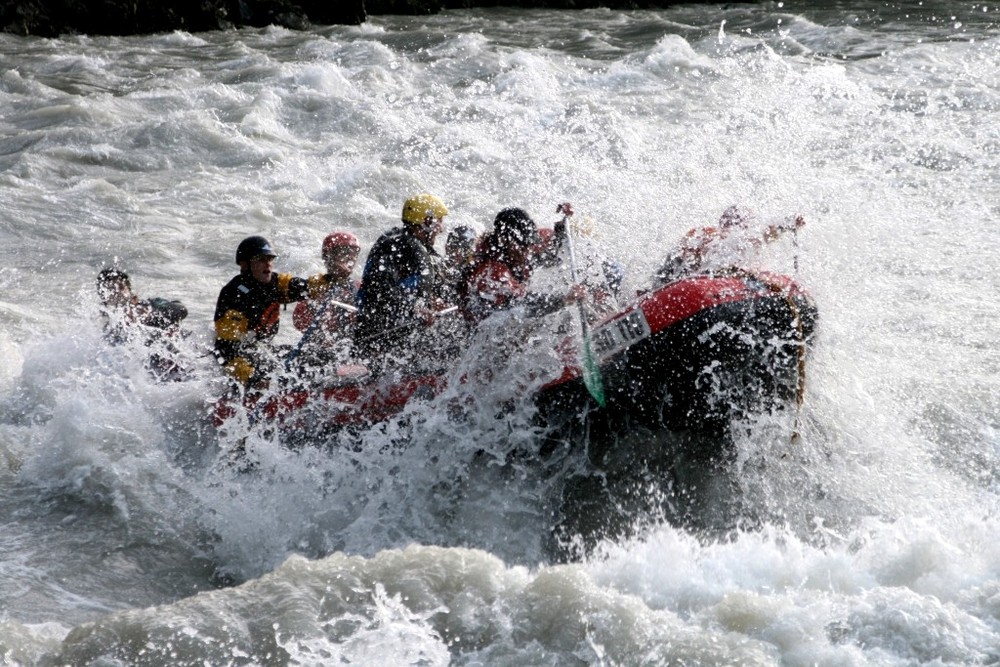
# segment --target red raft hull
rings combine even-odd
[[[736,415],[769,408],[778,403],[801,398],[806,349],[815,332],[817,312],[813,299],[788,276],[742,272],[725,276],[696,276],[677,281],[645,294],[594,329],[592,340],[608,396],[606,411],[652,427],[663,427],[673,430],[709,430]],[[559,412],[559,405],[570,398],[557,395],[571,387],[562,380],[549,386],[557,396],[544,401],[550,412]]]
[[[817,311],[811,297],[787,276],[762,273],[735,272],[724,276],[691,276],[640,295],[620,311],[592,327],[592,347],[599,364],[607,399],[605,407],[597,406],[583,385],[580,367],[569,361],[560,375],[545,383],[535,396],[541,421],[558,428],[582,420],[599,422],[606,427],[641,425],[672,430],[711,430],[738,415],[801,399],[805,352],[815,330]],[[311,438],[349,426],[366,427],[397,415],[410,401],[432,399],[448,385],[446,374],[413,376],[394,384],[369,382],[352,367],[345,367],[322,389],[292,389],[247,407],[253,423],[262,421],[308,431]],[[223,399],[216,405],[215,422],[221,426],[236,413],[236,406]],[[577,349],[572,340],[565,348]]]

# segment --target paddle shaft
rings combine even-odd
[[[355,342],[371,342],[398,332],[421,324],[422,320],[414,320],[403,324],[384,330],[372,335],[355,339]],[[456,312],[459,306],[450,306],[443,309],[433,312],[433,316],[436,318]]]
[[[578,273],[573,242],[567,227],[566,241],[569,257],[570,272],[571,282],[575,285],[578,281]],[[589,327],[585,313],[585,309],[582,301],[578,301],[577,304],[581,319],[581,327],[585,342],[589,340]],[[566,224],[568,218],[564,217],[562,222]]]
[[[588,322],[583,301],[579,300],[577,304],[580,318],[583,349],[583,357],[582,362],[584,383],[588,391],[597,403],[603,407],[606,403],[599,369],[593,359]],[[568,227],[568,214],[563,219],[563,223],[567,225],[566,241],[569,257],[571,282],[576,285],[578,281],[578,273],[574,247],[572,240],[572,235]]]
[[[794,249],[793,266],[796,277],[798,277],[799,265],[799,256],[798,233],[798,228],[793,229],[793,245]]]
[[[295,348],[292,349],[285,358],[285,369],[289,371],[291,363],[300,354],[302,349],[305,344],[309,340],[320,325],[323,318],[330,306],[337,306],[348,312],[353,313],[357,311],[357,308],[351,305],[332,298],[328,294],[328,298],[324,299],[309,325],[303,333]],[[333,294],[332,287],[328,293]]]

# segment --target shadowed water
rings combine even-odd
[[[998,662],[997,495],[1000,402],[996,326],[1000,77],[996,7],[974,3],[838,3],[819,10],[789,2],[655,11],[453,11],[430,17],[377,17],[358,27],[47,40],[0,36],[0,659],[11,664],[491,664],[970,665]],[[626,269],[625,292],[645,289],[671,244],[692,226],[710,224],[732,203],[743,202],[770,216],[803,213],[807,227],[766,249],[759,265],[798,277],[821,310],[801,410],[775,411],[732,425],[727,473],[701,463],[697,438],[634,430],[615,442],[614,452],[682,448],[682,459],[636,472],[651,484],[588,476],[580,452],[554,448],[537,426],[524,376],[559,363],[548,344],[532,346],[463,404],[455,391],[415,404],[377,428],[312,438],[293,450],[263,431],[216,432],[208,416],[224,385],[207,355],[217,291],[236,271],[232,252],[247,234],[265,234],[279,250],[278,269],[304,276],[320,272],[319,243],[335,227],[355,232],[365,248],[396,221],[403,199],[422,190],[442,195],[451,212],[446,221],[485,230],[499,208],[518,204],[549,225],[559,202],[570,201],[592,227],[579,252],[614,256]],[[93,278],[111,262],[129,271],[138,294],[181,299],[190,311],[183,351],[192,375],[184,382],[158,383],[146,373],[142,346],[111,348],[102,340]],[[577,527],[611,527],[583,559],[565,563],[552,547],[566,491]],[[491,331],[456,363],[470,369],[499,350]],[[255,463],[250,473],[227,465],[228,450],[241,440]],[[298,343],[286,312],[279,342]]]

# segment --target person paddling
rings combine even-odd
[[[308,298],[297,303],[293,312],[293,324],[298,331],[303,332],[301,361],[306,365],[318,365],[346,356],[355,319],[356,308],[354,304],[360,283],[351,277],[360,251],[359,241],[353,233],[345,231],[336,231],[326,236],[322,242],[321,253],[327,272],[308,277]]]
[[[268,385],[270,374],[277,362],[272,342],[278,332],[281,304],[299,301],[308,295],[308,281],[286,273],[278,274],[273,271],[273,262],[277,256],[266,238],[256,235],[245,238],[239,245],[236,252],[236,262],[240,267],[240,273],[232,279],[220,291],[214,317],[216,357],[227,373],[244,386],[262,388]]]
[[[497,213],[492,228],[482,239],[473,264],[462,287],[461,311],[466,320],[474,326],[495,312],[508,309],[517,305],[525,306],[528,316],[534,317],[549,314],[584,298],[586,291],[582,285],[573,285],[566,294],[543,294],[530,292],[528,288],[533,268],[533,249],[538,248],[542,242],[536,223],[522,208],[508,207]]]
[[[423,192],[404,201],[401,217],[402,225],[394,228],[382,235],[372,247],[367,257],[356,302],[358,309],[353,341],[355,357],[367,365],[373,376],[380,376],[388,369],[409,370],[435,356],[436,347],[429,329],[435,320],[435,312],[443,307],[437,297],[441,276],[441,258],[434,248],[434,240],[443,230],[448,209],[440,197]]]
[[[113,345],[121,345],[138,338],[142,345],[152,349],[145,365],[153,375],[163,380],[179,380],[186,376],[186,372],[180,363],[178,357],[179,351],[174,344],[188,333],[181,330],[180,323],[188,314],[187,308],[179,301],[156,297],[143,300],[133,292],[131,280],[126,272],[118,268],[110,267],[99,272],[96,282],[97,291],[101,306],[101,314],[105,339]]]
[[[790,231],[795,231],[806,224],[802,215],[797,215],[779,223],[763,224],[755,211],[742,205],[731,205],[723,212],[717,225],[690,229],[670,253],[654,276],[654,284],[661,285],[696,273],[717,273],[725,271],[744,269],[762,247]]]

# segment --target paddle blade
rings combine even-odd
[[[600,369],[594,358],[588,337],[584,340],[583,378],[585,386],[592,397],[600,407],[605,407],[606,403],[605,393]]]
[[[577,302],[582,336],[583,376],[584,383],[588,391],[600,407],[604,407],[606,403],[605,393],[599,367],[593,355],[586,314],[582,302]],[[572,242],[572,234],[566,233],[565,242],[569,253],[571,281],[577,283],[577,271],[575,254]],[[559,207],[560,211],[565,210],[566,214],[563,219],[564,223],[572,213],[567,204]]]

